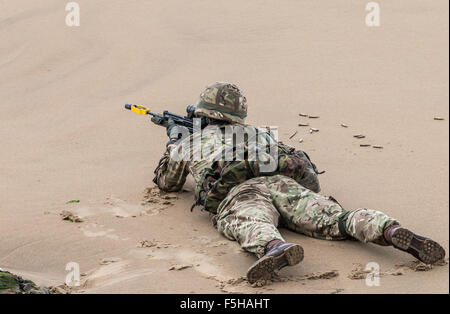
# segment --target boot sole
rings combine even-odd
[[[302,261],[304,257],[304,253],[303,249],[300,245],[296,244],[285,249],[281,255],[277,256],[267,256],[260,259],[252,265],[249,269],[247,273],[247,278],[248,282],[252,284],[260,280],[269,280],[281,269],[286,266],[293,266],[298,264]]]
[[[436,242],[430,239],[419,236],[415,234],[411,231],[404,228],[400,228],[396,230],[392,236],[392,242],[395,247],[403,251],[410,253],[424,263],[429,264],[433,264],[445,258],[445,250]]]

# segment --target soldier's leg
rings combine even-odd
[[[332,198],[315,193],[305,188],[292,179],[282,176],[273,176],[270,181],[269,188],[274,198],[274,203],[283,218],[283,222],[287,228],[306,235],[321,239],[336,240],[342,240],[348,238],[354,238],[364,242],[371,242],[383,245],[388,245],[384,239],[383,233],[386,228],[390,226],[399,224],[396,220],[378,211],[367,209],[360,209],[353,211],[347,211],[343,209],[339,203]]]
[[[396,248],[408,252],[425,263],[433,263],[445,258],[445,251],[439,244],[432,240],[416,234],[411,231],[400,226],[398,221],[379,211],[363,208],[350,211],[344,210],[334,199],[317,194],[303,187],[293,180],[282,176],[273,176],[268,185],[274,200],[274,204],[280,212],[284,223],[290,229],[317,238],[335,240],[353,238],[363,242],[370,242],[381,245],[392,245]]]
[[[386,240],[384,236],[384,231],[389,227],[395,225],[399,225],[398,221],[379,211],[363,208],[352,210],[353,211],[347,211],[339,217],[339,222],[340,232],[358,240],[362,242],[370,242],[385,246],[390,245]]]
[[[217,215],[213,218],[218,231],[229,239],[238,241],[241,246],[245,250],[256,254],[259,258],[265,254],[265,248],[268,243],[273,240],[277,240],[284,241],[277,228],[279,222],[280,214],[272,203],[269,193],[265,184],[254,179],[243,183],[230,191],[226,198],[222,202],[219,206]]]
[[[379,211],[364,208],[345,212],[338,217],[338,227],[340,234],[356,239],[362,242],[370,242],[384,246],[390,246],[408,253],[423,262],[429,264],[433,264],[444,259],[446,254],[445,250],[441,245],[429,238],[420,235],[410,230],[403,227],[394,219]]]
[[[218,230],[229,239],[238,241],[243,249],[256,254],[260,258],[249,269],[247,273],[247,279],[251,284],[261,279],[268,279],[272,277],[274,273],[286,266],[292,266],[297,264],[303,260],[303,249],[299,244],[285,243],[277,228],[280,215],[271,200],[271,196],[265,184],[266,178],[255,178],[244,183],[231,190],[228,196],[220,205],[218,209],[218,213],[214,218],[215,223]]]
[[[281,223],[289,229],[312,237],[331,240],[343,240],[348,238],[347,234],[343,233],[339,228],[339,218],[346,212],[334,199],[316,193],[300,185],[294,180],[284,176],[274,176],[269,178],[268,186],[273,199],[274,204],[280,213],[282,217]]]
[[[431,239],[415,233],[403,227],[395,220],[378,211],[367,209],[359,209],[345,213],[340,218],[340,224],[342,230],[355,238],[364,242],[372,242],[381,245],[391,245],[398,249],[408,253],[412,255],[421,261],[428,264],[432,264],[444,259],[446,253],[442,246]]]

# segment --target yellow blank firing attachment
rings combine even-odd
[[[144,115],[146,115],[150,110],[143,106],[135,105],[129,105],[129,109],[133,112]]]

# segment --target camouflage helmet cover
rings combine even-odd
[[[247,108],[246,99],[236,85],[224,82],[217,82],[211,85],[210,85],[201,93],[200,98],[196,106],[195,115],[202,116],[224,121],[244,124],[247,113]]]

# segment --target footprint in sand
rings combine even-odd
[[[108,197],[103,204],[107,206],[103,210],[110,213],[116,217],[121,218],[134,217],[143,215],[147,214],[148,209],[141,205],[137,204],[132,204],[125,201],[121,199],[114,197]]]
[[[146,208],[145,213],[148,215],[155,215],[168,208],[174,205],[176,200],[179,199],[177,195],[173,193],[169,193],[162,191],[157,187],[152,187],[146,189],[141,205]]]
[[[103,203],[82,203],[84,204],[75,203],[65,204],[64,210],[69,211],[82,219],[87,217],[105,214],[111,214],[116,217],[120,218],[124,218],[158,214],[163,208],[159,206],[137,204],[133,204],[118,198],[112,196],[107,198]],[[164,205],[166,209],[168,207]]]
[[[162,211],[174,205],[174,201],[179,198],[177,196],[171,193],[166,193],[161,191],[157,188],[150,188],[146,190],[143,200],[140,204],[131,204],[125,201],[115,197],[108,197],[104,203],[107,207],[103,209],[110,212],[115,216],[119,218],[133,217],[142,216],[151,216],[159,214]]]
[[[181,249],[178,247],[167,246],[162,249],[156,246],[152,246],[147,248],[138,248],[130,251],[130,256],[141,258],[148,258],[158,260],[167,260],[172,265],[192,265],[192,268],[199,272],[206,278],[220,280],[228,280],[233,277],[225,273],[222,268],[218,266],[216,261],[213,256],[210,256],[186,249]]]
[[[113,263],[120,262],[121,260],[121,258],[115,257],[108,257],[110,258],[105,258],[101,259],[100,264],[101,265],[108,265]]]
[[[395,276],[400,276],[405,274],[410,271],[418,272],[431,271],[436,267],[440,267],[448,265],[448,259],[446,259],[437,263],[433,265],[423,263],[419,261],[413,261],[403,264],[396,265],[394,268],[389,270],[380,272],[379,275],[382,276],[390,275]],[[348,276],[349,279],[356,280],[361,279],[365,279],[367,275],[371,271],[364,269],[362,264],[355,263],[351,272]]]
[[[113,259],[115,262],[109,262],[101,266],[95,270],[88,273],[81,286],[83,289],[87,288],[91,289],[94,288],[101,288],[117,284],[128,280],[145,276],[150,275],[156,271],[153,269],[138,269],[131,264],[130,265],[130,261],[125,260],[121,260],[117,258],[109,258],[105,260]]]
[[[148,203],[155,204],[159,204],[168,206],[169,205],[174,205],[175,201],[175,200],[179,199],[177,195],[173,193],[169,193],[162,191],[157,187],[155,186],[156,187],[147,188],[145,192],[142,204],[143,205],[150,204]]]
[[[112,229],[105,229],[104,226],[93,223],[90,224],[84,227],[80,228],[83,233],[86,237],[104,237],[115,240],[120,240],[119,236],[118,236],[113,233],[116,230]]]
[[[224,248],[233,242],[229,240],[221,240],[224,238],[216,239],[218,238],[212,239],[210,237],[204,236],[195,236],[190,238],[193,244],[194,243],[198,244],[198,248],[200,248],[203,252],[203,249],[208,248]]]

